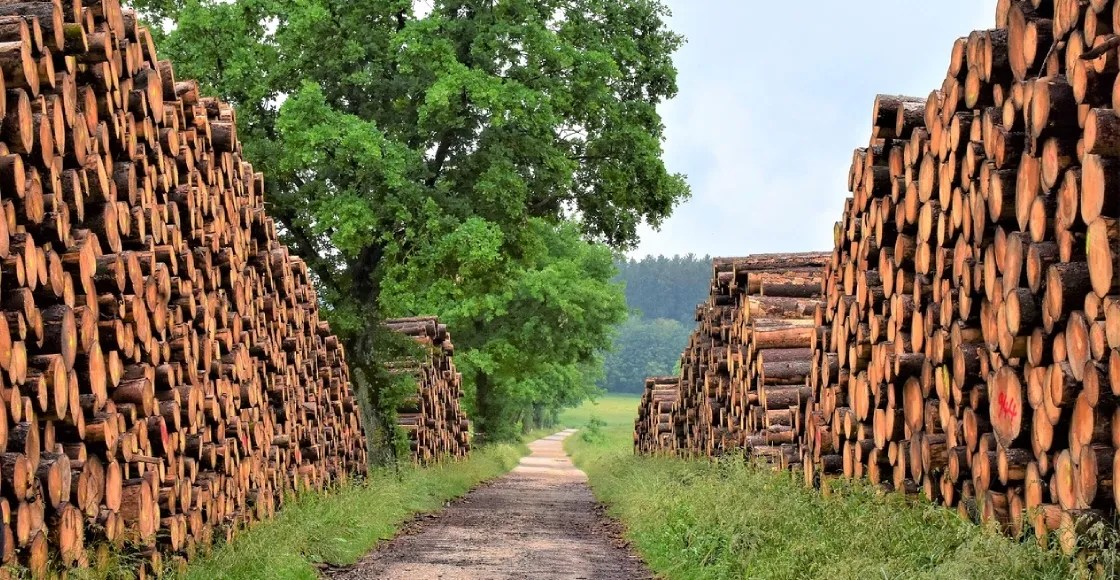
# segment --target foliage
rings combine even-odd
[[[396,425],[398,402],[415,394],[418,388],[418,377],[410,373],[390,372],[391,362],[428,360],[430,347],[419,344],[411,337],[391,331],[384,327],[372,329],[370,333],[379,360],[389,362],[385,365],[373,365],[365,371],[371,382],[378,386],[376,397],[372,397],[371,389],[358,389],[358,394],[363,397],[360,409],[368,426],[383,420],[387,425]],[[410,457],[409,436],[401,429],[367,429],[368,447],[373,455],[370,462],[375,465],[386,465],[398,458]]]
[[[1040,550],[1032,542],[1020,543],[960,519],[955,512],[926,503],[910,501],[895,494],[882,495],[866,485],[835,486],[829,495],[806,489],[798,478],[735,460],[711,461],[633,456],[631,436],[637,400],[625,408],[619,398],[575,409],[563,415],[565,424],[577,424],[593,412],[608,420],[603,439],[589,441],[573,436],[565,444],[578,466],[587,472],[595,494],[626,527],[628,538],[657,575],[666,579],[779,578],[993,578],[1063,578],[1085,576],[1084,567],[1052,552]]]
[[[707,297],[712,273],[712,264],[710,256],[698,257],[692,254],[665,257],[660,255],[619,261],[619,280],[624,283],[628,306],[649,320],[662,319],[676,320],[691,329],[695,324],[696,306]]]
[[[673,319],[648,320],[637,314],[632,314],[625,323],[619,326],[612,349],[605,357],[605,377],[602,384],[608,392],[621,393],[642,393],[645,377],[674,375],[682,351],[687,344],[692,326],[686,326]]]
[[[359,483],[353,483],[327,494],[305,494],[286,504],[273,520],[259,524],[192,565],[186,577],[199,579],[216,578],[319,578],[317,564],[348,565],[355,562],[379,542],[393,537],[403,523],[415,514],[437,510],[449,499],[460,496],[484,481],[508,472],[528,450],[524,445],[499,444],[483,446],[473,451],[469,459],[426,467],[405,467],[398,471],[383,469],[373,471],[368,479]]]
[[[619,327],[611,349],[605,356],[605,377],[600,385],[610,392],[641,393],[646,377],[677,374],[680,355],[686,345],[690,331],[695,325],[695,307],[707,297],[711,271],[711,257],[700,258],[689,254],[684,256],[647,256],[641,259],[622,260],[618,262],[619,273],[616,279],[625,284],[626,301],[631,313],[627,321]]]
[[[539,313],[557,304],[520,308],[537,299],[547,300],[549,279],[582,275],[579,268],[556,271],[542,257],[585,251],[573,232],[618,249],[633,246],[639,223],[659,224],[689,192],[682,176],[668,173],[662,160],[663,127],[656,106],[677,92],[672,55],[683,41],[663,24],[668,13],[660,0],[432,0],[430,13],[416,13],[412,0],[136,0],[133,4],[152,21],[168,23],[159,46],[175,61],[180,78],[193,77],[235,104],[246,156],[267,173],[267,197],[289,245],[312,266],[334,328],[346,339],[351,361],[371,385],[371,405],[387,409],[377,377],[380,316],[448,313],[456,337],[462,337],[469,382],[475,383],[484,421],[494,433],[510,434],[525,407],[511,409],[488,398],[511,395],[547,410],[579,400],[578,394],[546,392],[595,373],[590,356],[573,356],[542,369],[538,353],[545,348],[580,351],[603,340],[592,329],[568,345],[564,319],[548,319]],[[426,288],[435,275],[418,273],[422,263],[445,279],[472,286],[471,307],[500,325],[492,342],[474,328],[459,329],[468,314],[450,301],[463,294],[445,283]],[[385,281],[394,298],[411,291],[424,295],[405,308],[397,298],[390,307],[380,301]],[[522,336],[535,330],[546,337],[518,361]],[[497,271],[476,269],[498,263]]]
[[[612,330],[625,316],[624,299],[619,285],[611,280],[616,272],[608,248],[582,241],[576,228],[568,223],[553,227],[538,218],[530,221],[522,237],[527,241],[516,258],[501,251],[505,234],[488,222],[473,218],[432,242],[431,251],[401,267],[391,268],[384,285],[383,304],[391,311],[437,313],[453,330],[454,343],[468,347],[456,361],[477,397],[471,415],[477,417],[476,429],[488,438],[507,439],[526,429],[550,423],[558,409],[577,404],[591,394],[602,362],[597,354],[608,347]]]
[[[603,438],[603,429],[608,423],[594,415],[580,428],[580,437],[586,442],[593,443]]]

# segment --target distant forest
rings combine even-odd
[[[646,376],[673,374],[680,355],[695,324],[695,307],[707,297],[711,275],[711,257],[689,254],[684,256],[648,256],[639,260],[633,259],[619,261],[617,265],[619,272],[617,279],[625,284],[626,301],[631,313],[629,319],[619,327],[612,352],[607,353],[603,387],[611,392],[640,393]]]
[[[699,257],[689,254],[684,256],[648,256],[640,260],[630,259],[616,264],[619,270],[618,279],[625,283],[625,296],[630,309],[639,311],[643,318],[650,320],[661,318],[676,320],[692,329],[696,307],[707,296],[712,273],[711,258],[707,256]]]

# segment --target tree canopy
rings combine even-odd
[[[351,360],[367,378],[376,372],[375,330],[382,316],[436,314],[447,318],[477,396],[482,429],[497,436],[511,433],[511,425],[577,401],[597,368],[596,357],[623,309],[606,248],[631,248],[641,222],[658,225],[689,192],[682,176],[668,172],[662,159],[663,126],[656,107],[678,90],[672,56],[683,40],[665,26],[667,10],[659,0],[433,0],[430,12],[418,14],[411,0],[136,0],[133,4],[152,21],[167,23],[159,45],[176,63],[179,76],[195,78],[237,106],[239,131],[248,157],[266,173],[267,198],[289,244],[313,269],[334,325],[347,340]]]
[[[420,312],[437,311],[452,330],[455,343],[473,345],[456,359],[468,383],[477,388],[477,403],[469,410],[482,421],[477,427],[488,437],[506,438],[517,434],[519,428],[547,422],[554,410],[574,405],[593,393],[602,368],[600,353],[610,347],[613,328],[626,318],[625,301],[619,285],[611,279],[616,275],[610,250],[580,239],[578,230],[572,224],[552,225],[538,219],[531,220],[524,239],[531,241],[516,258],[502,254],[503,233],[484,220],[472,219],[442,239],[432,252],[392,271],[383,288],[382,303],[390,311]]]

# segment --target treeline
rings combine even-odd
[[[681,353],[695,324],[695,308],[706,297],[711,276],[711,257],[683,256],[647,256],[641,259],[619,260],[617,279],[625,285],[626,302],[630,312],[626,322],[619,326],[611,349],[606,356],[605,373],[600,385],[610,392],[638,393],[642,391],[645,377],[674,374]]]
[[[627,305],[632,310],[637,310],[644,318],[652,320],[661,318],[676,320],[689,327],[693,326],[696,306],[707,297],[712,265],[710,256],[698,257],[693,254],[668,256],[647,256],[639,260],[634,258],[618,261],[618,280],[624,283]]]
[[[667,172],[662,157],[663,125],[656,106],[677,93],[672,56],[683,40],[664,25],[668,12],[660,0],[502,0],[433,0],[417,13],[411,0],[340,0],[187,2],[133,1],[150,22],[174,23],[157,40],[182,74],[206,81],[206,90],[235,103],[245,155],[267,174],[266,198],[287,242],[311,266],[332,325],[343,338],[372,423],[389,426],[396,401],[381,362],[392,343],[379,323],[390,316],[437,315],[451,330],[476,432],[487,439],[509,439],[593,393],[615,326],[626,318],[626,305],[611,256],[636,244],[639,224],[658,225],[689,192],[682,176]]]

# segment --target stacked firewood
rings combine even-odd
[[[139,550],[148,569],[162,570],[164,557],[182,559],[217,536],[228,537],[250,522],[271,515],[287,492],[297,488],[319,488],[366,467],[365,439],[341,345],[321,318],[307,266],[280,244],[262,197],[263,179],[242,156],[232,107],[215,99],[202,97],[195,81],[176,81],[170,61],[158,61],[151,36],[117,0],[0,2],[0,307],[6,324],[0,324],[0,515],[0,559],[44,573],[51,559],[58,568],[87,565],[85,547],[98,543]]]
[[[466,457],[470,450],[470,424],[461,406],[463,394],[461,373],[456,371],[453,360],[454,348],[446,325],[439,323],[437,317],[415,317],[389,320],[386,325],[390,330],[410,337],[420,345],[421,355],[386,364],[390,371],[398,375],[407,376],[415,383],[415,391],[402,401],[397,410],[397,425],[407,436],[413,461],[426,463],[447,457]]]
[[[824,264],[830,256],[825,253],[757,255],[734,261],[732,290],[736,298],[735,316],[731,332],[730,366],[734,394],[741,398],[733,405],[740,420],[737,426],[742,435],[735,442],[754,456],[763,457],[782,467],[800,462],[797,444],[809,395],[808,379],[812,365],[812,349],[816,326],[814,317],[820,303]]]
[[[639,414],[635,420],[634,443],[636,452],[644,454],[664,453],[674,450],[677,443],[678,434],[674,417],[680,395],[679,385],[680,379],[675,376],[647,378],[639,407]]]
[[[865,477],[883,486],[955,507],[967,516],[996,523],[1011,533],[1032,529],[1042,542],[1057,529],[1063,549],[1073,550],[1080,530],[1115,516],[1120,497],[1116,450],[1120,445],[1120,225],[1120,3],[1112,0],[1000,0],[994,27],[955,41],[945,82],[926,98],[879,96],[874,104],[872,141],[853,156],[847,201],[826,278],[826,303],[810,384],[814,391],[804,435],[803,462],[808,471]]]
[[[797,444],[805,407],[809,399],[808,377],[812,368],[813,342],[816,332],[815,313],[821,303],[819,299],[828,254],[808,253],[804,254],[768,254],[737,258],[717,258],[714,262],[710,297],[697,310],[697,326],[681,359],[681,375],[674,385],[663,379],[647,379],[647,395],[643,400],[635,433],[635,448],[642,453],[667,452],[716,456],[730,450],[745,450],[753,455],[769,459],[780,465],[801,464]],[[666,391],[675,386],[675,395]]]
[[[808,399],[800,414],[747,409],[766,398],[765,380],[743,378],[750,339],[735,335],[736,306],[731,261],[717,265],[717,280],[685,357],[676,422],[682,423],[679,448],[711,455],[727,444],[750,447],[779,440],[787,423],[797,435],[807,482],[824,473],[868,478],[878,485],[953,506],[969,517],[996,523],[1013,534],[1030,528],[1044,542],[1057,529],[1062,547],[1072,551],[1082,530],[1114,517],[1120,500],[1115,454],[1120,442],[1120,156],[1120,2],[1105,0],[1000,0],[995,27],[955,41],[945,82],[925,99],[885,95],[876,98],[871,142],[854,153],[845,212],[835,231],[836,247],[825,269],[824,306],[808,341],[813,347]]]
[[[676,439],[669,448],[690,454],[712,455],[731,443],[731,420],[728,407],[731,397],[727,359],[729,351],[728,343],[735,304],[730,288],[731,279],[727,277],[732,265],[732,259],[716,258],[713,262],[713,275],[708,300],[697,307],[696,314],[697,325],[691,334],[680,361],[679,403],[672,419],[675,426]],[[640,448],[659,448],[660,442],[641,442]]]

